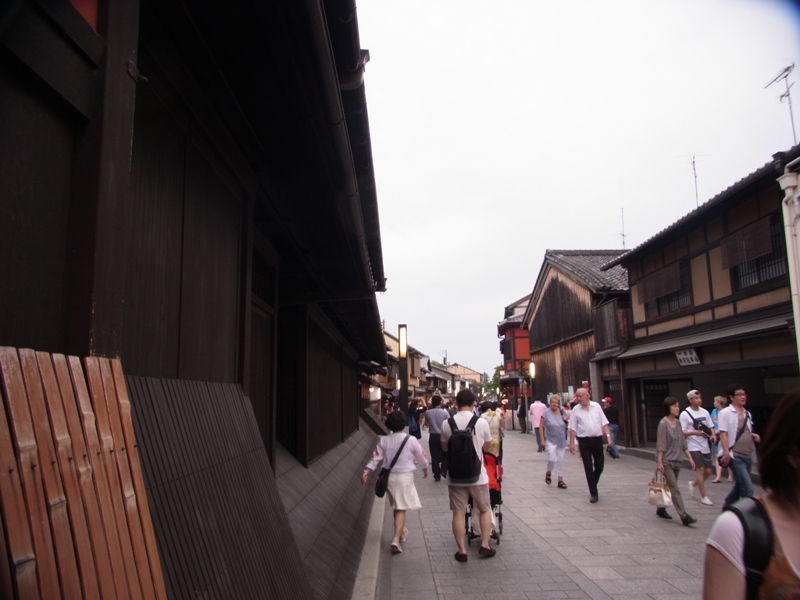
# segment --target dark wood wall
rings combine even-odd
[[[0,317],[0,341],[9,346],[54,349],[63,349],[62,313],[65,276],[67,227],[74,138],[79,122],[63,101],[51,92],[6,51],[0,47],[0,147],[2,151],[0,162],[0,257],[0,304],[4,316]]]
[[[149,85],[141,85],[136,102],[132,173],[132,212],[126,290],[130,290],[131,300],[125,304],[123,359],[129,372],[140,375],[230,382],[237,381],[240,304],[240,266],[242,258],[243,203],[219,176],[217,168],[187,136],[170,111]],[[139,64],[156,80],[156,71],[144,54]]]
[[[580,285],[562,276],[555,275],[552,269],[543,291],[537,303],[535,315],[529,333],[530,350],[533,352],[591,330],[592,326],[591,303],[591,293]]]

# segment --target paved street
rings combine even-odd
[[[557,490],[555,474],[552,486],[545,485],[546,453],[536,453],[535,436],[509,431],[505,438],[503,497],[504,530],[496,558],[484,559],[477,554],[479,539],[468,547],[469,562],[463,564],[455,561],[446,483],[422,478],[421,470],[417,472],[417,486],[424,510],[408,513],[409,540],[403,545],[403,554],[391,556],[388,549],[392,533],[392,512],[386,503],[380,547],[380,561],[376,597],[381,600],[486,599],[502,600],[523,599],[578,598],[629,600],[699,599],[701,595],[704,541],[731,483],[707,484],[714,507],[701,506],[699,499],[689,499],[686,484],[694,472],[684,469],[680,477],[688,512],[699,521],[692,527],[683,526],[672,509],[673,521],[656,518],[655,509],[643,501],[645,487],[655,468],[654,461],[625,455],[616,462],[608,458],[599,486],[600,502],[591,505],[580,459],[567,453],[565,479],[569,489]],[[427,434],[424,430],[422,443],[427,452]]]

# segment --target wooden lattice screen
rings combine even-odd
[[[0,597],[26,599],[99,598],[167,600],[164,582],[139,459],[124,375],[120,361],[91,357],[84,359],[23,349],[0,347],[0,374],[4,407],[0,414]]]

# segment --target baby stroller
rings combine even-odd
[[[483,457],[489,480],[489,490],[493,529],[490,537],[499,545],[503,529],[502,514],[501,510],[502,500],[501,490],[502,474],[502,463],[494,455],[484,452]],[[476,510],[473,517],[473,501],[470,497],[465,518],[466,542],[471,545],[472,539],[481,538],[479,518],[479,514]]]

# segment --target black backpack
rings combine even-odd
[[[763,578],[763,573],[772,558],[774,541],[772,524],[762,503],[753,497],[741,499],[727,509],[736,514],[742,523],[744,532],[744,543],[743,556],[746,570],[747,598],[748,600],[757,598],[757,592]]]
[[[466,484],[475,483],[481,475],[482,459],[476,452],[473,440],[475,425],[479,417],[473,416],[464,430],[459,430],[453,417],[447,419],[451,430],[451,435],[447,442],[448,477],[451,483]]]

